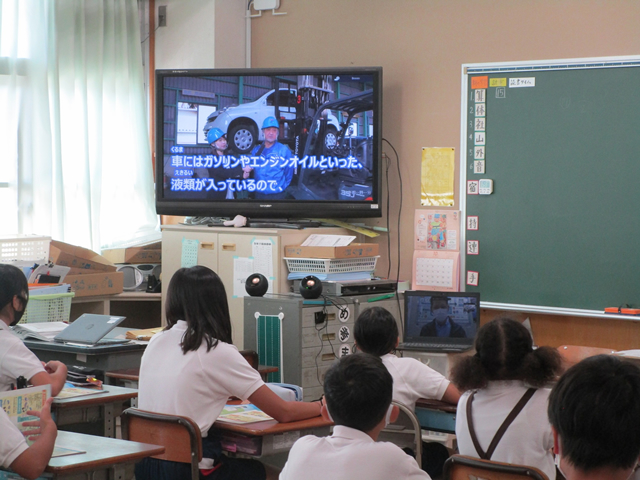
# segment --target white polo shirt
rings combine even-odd
[[[553,437],[547,414],[548,398],[551,390],[547,388],[539,388],[506,431],[490,460],[537,467],[552,480],[556,478],[556,473],[552,451]],[[474,426],[481,448],[486,450],[501,424],[526,391],[528,387],[522,381],[495,381],[475,394],[473,404],[473,416]],[[479,458],[470,436],[467,420],[466,407],[470,392],[465,392],[458,403],[456,419],[456,436],[460,454]]]
[[[397,446],[388,442],[374,442],[372,438],[364,432],[344,426],[334,426],[333,434],[329,437],[305,436],[295,442],[289,454],[288,459],[280,475],[279,480],[327,480],[351,480],[356,479],[379,480],[401,479],[405,480],[430,479],[429,475],[419,468],[414,458],[408,455]]]
[[[41,362],[34,353],[27,348],[21,339],[14,334],[9,326],[4,321],[0,320],[0,391],[6,391],[10,390],[12,384],[16,384],[17,377],[22,376],[28,380],[38,373],[45,371]]]
[[[153,336],[141,360],[139,384],[139,408],[155,412],[187,416],[197,423],[204,438],[219,415],[230,396],[246,399],[264,384],[258,372],[250,366],[234,345],[218,342],[216,347],[207,352],[205,341],[197,351],[182,352],[180,344],[187,327],[186,322],[180,320],[170,330],[161,332]]]
[[[23,435],[13,423],[1,407],[0,408],[0,466],[7,468],[16,460],[18,456],[28,449],[28,445]]]
[[[418,360],[413,358],[399,358],[395,355],[390,353],[380,357],[393,379],[393,400],[397,401],[402,403],[414,411],[416,402],[420,398],[441,400],[450,382],[442,375]]]

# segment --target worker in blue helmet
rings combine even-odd
[[[271,116],[264,118],[262,129],[265,142],[253,148],[251,155],[261,159],[253,163],[257,165],[253,170],[257,188],[254,198],[268,200],[285,199],[287,195],[285,191],[290,184],[293,177],[294,169],[290,161],[292,154],[287,146],[277,141],[279,134],[279,122],[275,117]]]
[[[224,138],[224,143],[226,146],[226,136],[224,132],[220,129],[218,128],[211,128],[207,133],[207,141],[213,148],[213,144],[217,142],[219,139]],[[224,146],[223,151],[228,147]]]
[[[207,198],[219,200],[220,199],[234,199],[234,189],[229,188],[229,180],[238,180],[243,178],[243,172],[241,166],[230,167],[235,163],[229,155],[228,146],[226,135],[220,128],[211,128],[207,133],[207,141],[211,146],[213,157],[213,166],[208,169],[208,177],[215,181],[215,188],[207,188]]]

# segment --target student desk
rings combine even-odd
[[[230,453],[242,454],[254,457],[259,457],[288,452],[296,441],[303,436],[311,434],[319,436],[328,436],[333,423],[319,416],[309,419],[285,423],[280,423],[274,420],[244,424],[234,424],[219,422],[215,422],[214,426],[222,435],[223,451]]]
[[[75,365],[105,371],[132,368],[139,368],[142,356],[147,345],[132,343],[117,345],[93,346],[86,347],[34,340],[24,340],[25,345],[42,361],[58,360],[67,365]]]
[[[449,433],[455,434],[455,427],[457,407],[453,405],[437,400],[423,399],[419,399],[416,403],[415,413],[422,428],[438,432]]]
[[[115,420],[125,408],[125,403],[137,399],[138,391],[133,389],[108,385],[104,385],[103,390],[96,394],[62,399],[54,398],[52,410],[56,423],[59,427],[90,434],[114,438],[116,433]]]
[[[76,480],[102,480],[129,479],[133,478],[134,464],[146,457],[157,455],[164,452],[164,447],[160,446],[110,438],[99,437],[71,432],[59,431],[56,441],[56,446],[84,451],[85,453],[52,458],[45,470],[46,474],[52,475],[53,479]]]

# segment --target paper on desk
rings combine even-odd
[[[52,454],[51,457],[54,458],[64,456],[87,453],[83,450],[72,449],[72,448],[57,446],[59,445],[54,445],[54,449]]]
[[[346,246],[350,244],[357,236],[337,235],[330,235],[312,234],[303,242],[301,246]]]

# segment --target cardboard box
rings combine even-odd
[[[49,259],[56,265],[68,266],[75,269],[79,269],[94,271],[91,273],[100,272],[116,272],[116,267],[112,262],[92,251],[78,246],[74,246],[63,242],[52,240],[50,244]]]
[[[379,251],[379,245],[374,243],[364,243],[360,244],[357,243],[346,246],[335,247],[319,246],[285,246],[285,257],[312,258],[344,258],[367,257],[377,256]]]
[[[118,264],[122,263],[135,264],[157,264],[161,263],[162,254],[161,249],[149,249],[144,246],[138,247],[130,247],[126,248],[103,250],[103,256],[110,261]]]
[[[71,291],[74,292],[76,297],[118,294],[123,292],[124,278],[123,272],[93,272],[66,276],[63,282],[71,284]]]

